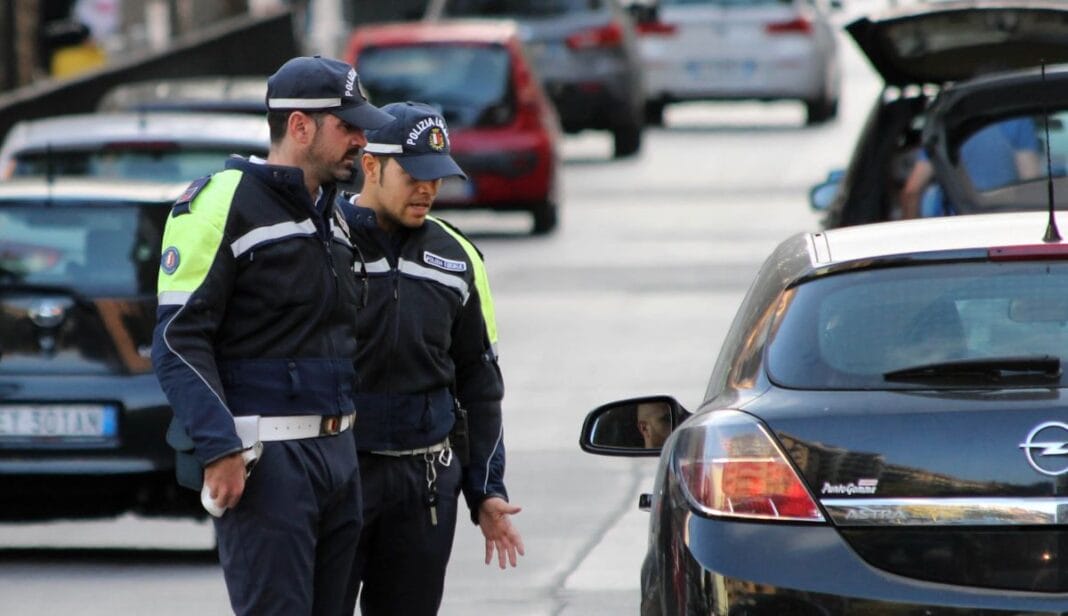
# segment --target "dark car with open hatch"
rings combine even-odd
[[[145,515],[204,516],[197,493],[178,487],[174,477],[174,453],[165,442],[165,432],[172,413],[152,370],[150,355],[156,308],[156,286],[162,234],[171,205],[186,186],[84,178],[22,178],[0,183],[0,484],[0,521],[115,516],[129,511]]]
[[[829,615],[1050,616],[1068,614],[1068,378],[1063,369],[1068,353],[1068,243],[1048,232],[1046,212],[1021,212],[899,221],[799,234],[782,242],[760,269],[729,330],[699,409],[690,414],[671,396],[654,396],[607,404],[588,414],[579,442],[586,451],[602,454],[660,456],[653,492],[641,500],[651,514],[647,554],[641,573],[643,615],[790,616]]]

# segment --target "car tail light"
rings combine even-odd
[[[704,513],[716,516],[810,522],[823,522],[824,518],[810,493],[779,447],[763,425],[750,415],[736,411],[721,411],[708,414],[702,422],[682,429],[678,435],[674,450],[674,459],[682,489],[691,506]]]
[[[639,35],[652,35],[669,36],[674,35],[677,31],[677,25],[657,21],[653,22],[641,22],[637,24],[636,29]]]
[[[807,35],[812,33],[813,27],[811,21],[803,17],[797,17],[787,21],[769,23],[765,25],[765,32],[769,34],[802,34]]]
[[[623,29],[620,23],[615,20],[605,25],[580,31],[572,34],[566,38],[566,45],[573,50],[578,50],[620,46],[623,41]]]

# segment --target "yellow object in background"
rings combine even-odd
[[[107,57],[106,52],[99,46],[92,42],[88,41],[82,44],[60,48],[53,53],[51,65],[51,76],[58,78],[69,77],[92,70],[105,64]]]

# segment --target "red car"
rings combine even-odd
[[[530,211],[533,217],[533,234],[544,234],[555,228],[558,219],[560,126],[556,111],[542,89],[525,56],[514,21],[459,21],[413,22],[358,27],[350,40],[345,58],[356,67],[368,96],[378,105],[407,100],[425,102],[439,107],[449,126],[453,156],[469,177],[469,181],[446,180],[436,202],[437,207]]]

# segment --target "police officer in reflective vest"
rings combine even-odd
[[[504,452],[501,407],[503,385],[497,361],[494,311],[482,258],[475,246],[455,228],[428,214],[444,177],[465,175],[450,156],[448,128],[438,112],[427,105],[409,102],[386,105],[382,109],[398,119],[384,127],[367,132],[368,142],[361,160],[364,179],[362,191],[345,206],[353,242],[362,256],[355,275],[364,295],[357,321],[357,402],[361,427],[355,435],[361,469],[364,520],[350,594],[353,609],[358,595],[363,616],[397,615],[416,616],[436,614],[441,601],[445,572],[453,541],[459,492],[463,492],[473,519],[485,536],[487,565],[496,553],[499,567],[515,566],[524,544],[509,518],[521,509],[509,503],[503,480]]]
[[[267,101],[271,143],[267,160],[232,157],[223,171],[194,182],[174,206],[165,228],[159,285],[159,309],[153,349],[155,371],[176,415],[167,438],[193,467],[179,460],[179,481],[199,489],[201,467],[205,508],[213,513],[221,563],[232,607],[237,614],[341,614],[361,523],[357,456],[350,432],[355,408],[352,396],[356,289],[351,273],[355,255],[334,206],[337,180],[348,180],[365,139],[364,131],[393,120],[361,96],[356,71],[343,61],[303,56],[286,62],[267,82]]]

